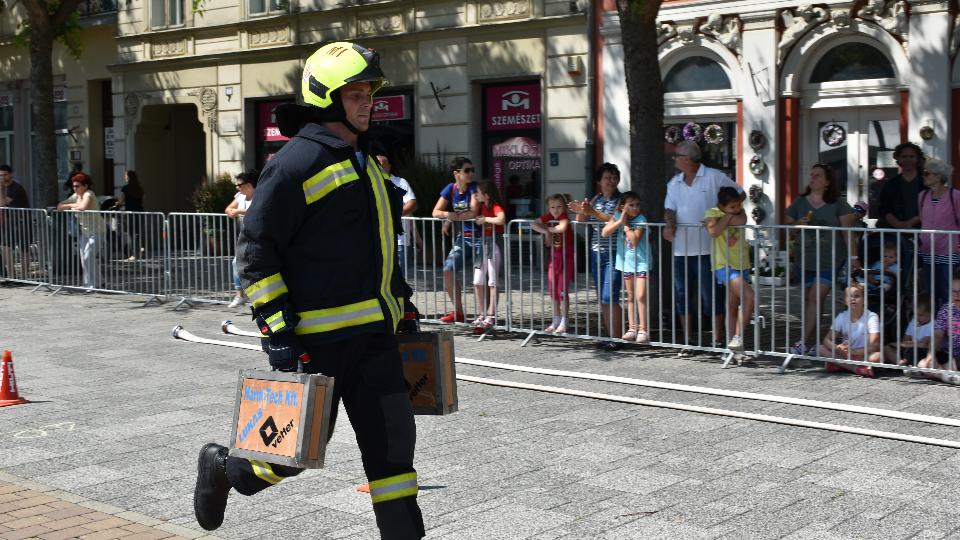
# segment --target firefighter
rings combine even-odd
[[[395,253],[404,193],[381,170],[364,133],[369,128],[373,95],[384,83],[377,52],[352,43],[338,42],[322,46],[305,61],[301,83],[302,105],[290,104],[276,109],[278,128],[291,138],[266,166],[259,180],[257,196],[247,213],[237,250],[241,278],[257,324],[264,335],[263,348],[273,369],[321,374],[335,378],[330,430],[331,435],[340,399],[356,434],[382,539],[413,539],[425,536],[421,512],[417,503],[417,475],[413,467],[415,425],[395,334],[412,293],[399,273]],[[249,496],[303,471],[286,466],[228,456],[227,448],[210,442],[201,449],[194,498],[195,516],[203,529],[214,530],[221,526],[230,489]]]

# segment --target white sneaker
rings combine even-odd
[[[246,301],[243,297],[235,296],[232,301],[228,304],[228,308],[236,308],[245,304],[247,302]]]
[[[727,344],[727,348],[733,350],[743,350],[743,341],[740,335],[734,335]]]

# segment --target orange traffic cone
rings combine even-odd
[[[13,365],[12,353],[9,351],[3,351],[2,358],[2,367],[0,367],[0,407],[27,403],[27,400],[20,397],[17,386]]]

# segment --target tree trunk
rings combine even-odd
[[[662,0],[617,0],[624,54],[626,84],[629,100],[629,130],[631,149],[631,188],[641,196],[641,213],[652,223],[663,223],[666,188],[668,178],[665,163],[663,129],[663,89],[659,60],[657,16]],[[651,328],[671,328],[672,298],[670,285],[672,281],[672,245],[662,239],[660,228],[653,228],[649,237],[651,252],[651,270],[649,274],[647,301]],[[671,340],[677,337],[658,333],[653,339]]]
[[[80,0],[63,0],[49,4],[44,0],[21,0],[26,12],[29,25],[28,37],[31,67],[30,73],[31,81],[30,101],[31,105],[31,136],[33,147],[32,157],[35,168],[35,180],[39,189],[39,206],[56,206],[60,193],[57,165],[56,137],[54,131],[54,106],[52,57],[54,42],[58,37],[65,37],[78,29],[68,21],[76,12]],[[79,55],[79,47],[70,47],[75,56]]]
[[[641,194],[641,212],[652,222],[662,222],[666,189],[666,177],[663,141],[663,92],[658,54],[656,19],[661,0],[617,0],[625,62],[625,73],[629,99],[629,106],[631,153],[631,189]]]
[[[55,206],[59,199],[60,190],[58,177],[56,143],[54,128],[54,107],[52,61],[52,55],[54,36],[46,25],[32,24],[29,44],[31,64],[31,122],[33,146],[33,162],[35,166],[35,177],[39,190],[39,207]]]

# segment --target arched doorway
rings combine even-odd
[[[805,171],[814,163],[829,164],[838,176],[841,192],[849,203],[867,199],[870,204],[870,218],[876,218],[880,182],[897,174],[897,165],[893,158],[893,148],[901,142],[901,108],[897,72],[893,62],[880,44],[859,36],[855,39],[831,46],[812,62],[801,81],[802,95],[801,171],[798,189],[802,192],[808,179]]]
[[[144,106],[141,113],[141,120],[135,135],[135,158],[136,168],[145,191],[145,206],[148,211],[173,212],[189,212],[194,210],[190,196],[205,177],[205,139],[203,126],[198,119],[197,106],[190,104]]]

